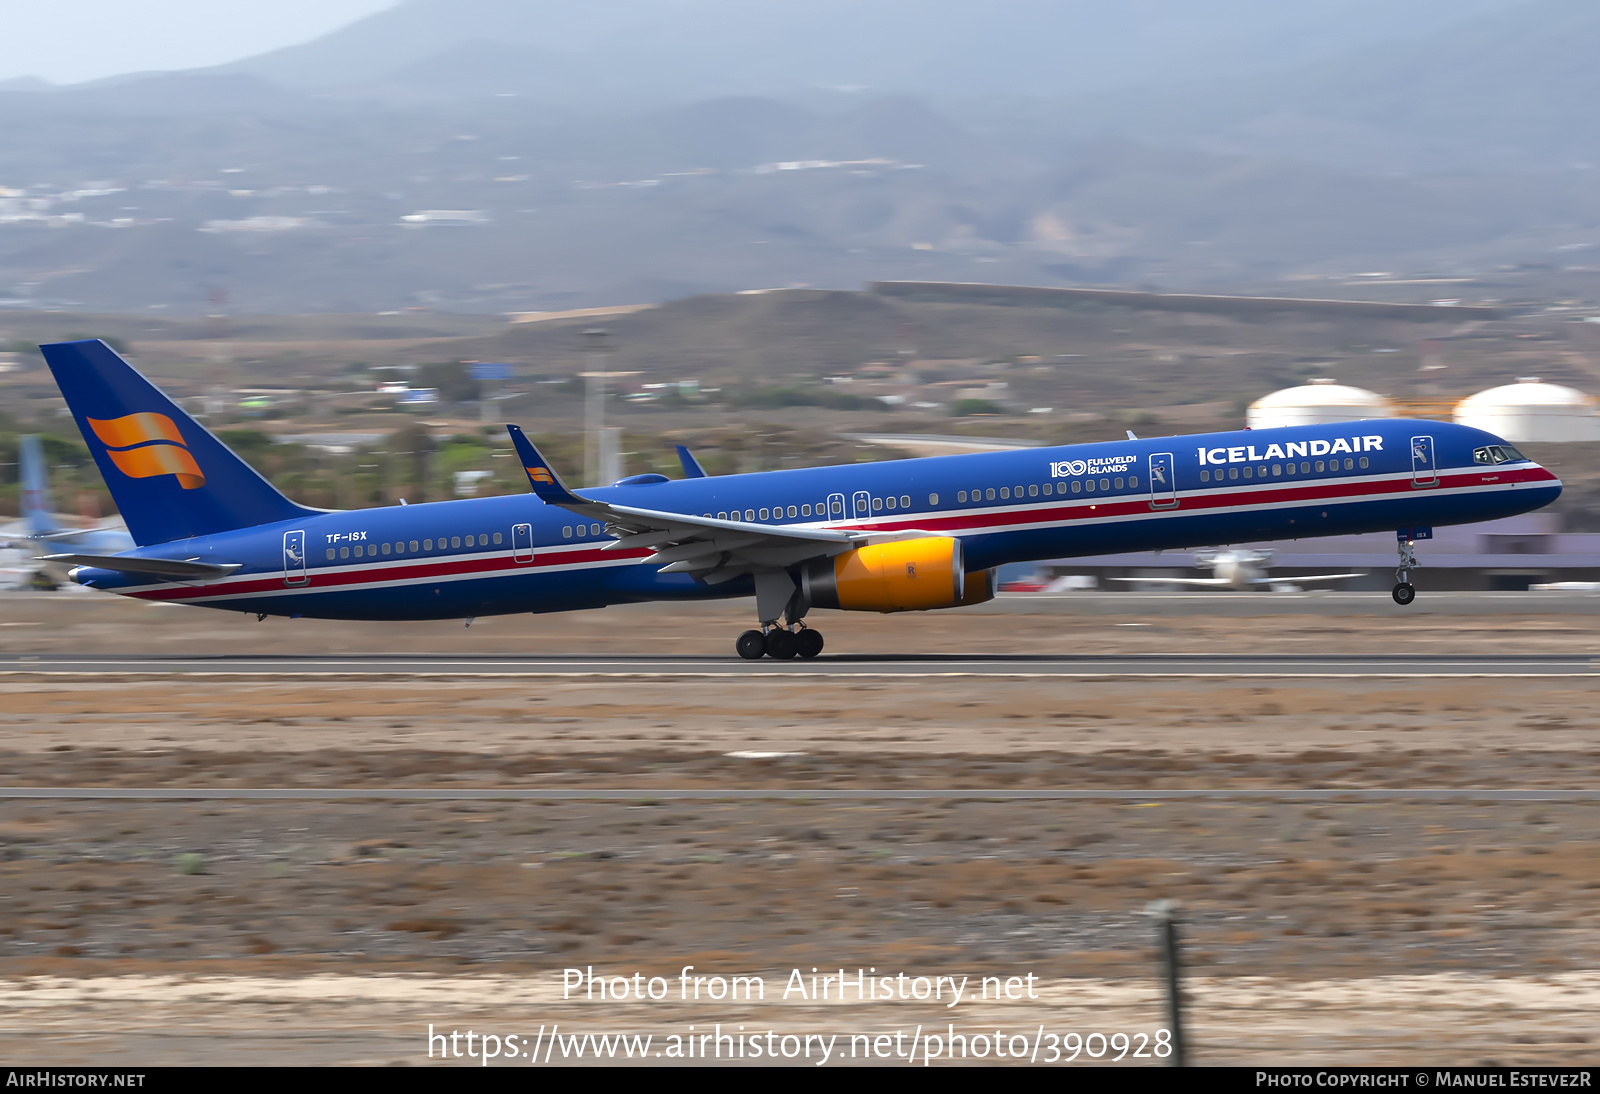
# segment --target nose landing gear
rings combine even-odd
[[[1392,599],[1401,606],[1409,605],[1415,599],[1416,591],[1410,580],[1410,570],[1420,567],[1420,562],[1416,559],[1414,548],[1415,541],[1409,538],[1400,538],[1398,542],[1398,551],[1400,556],[1399,565],[1396,572],[1397,583],[1392,590]]]

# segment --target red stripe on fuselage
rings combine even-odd
[[[286,586],[283,574],[257,575],[247,580],[144,590],[130,590],[127,595],[149,600],[184,600],[202,597],[227,596],[269,591],[328,591],[373,583],[410,580],[419,582],[463,575],[494,575],[504,572],[537,572],[541,567],[564,566],[597,561],[627,561],[647,557],[650,550],[604,551],[597,547],[589,550],[565,550],[558,555],[551,551],[537,553],[532,563],[516,563],[510,555],[486,558],[438,559],[400,565],[392,563],[369,568],[352,568],[331,572],[308,569],[309,581]]]

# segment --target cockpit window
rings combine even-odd
[[[1524,461],[1528,459],[1516,449],[1509,445],[1494,445],[1474,449],[1474,463],[1491,465],[1516,461]]]

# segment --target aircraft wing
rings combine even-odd
[[[1106,580],[1121,582],[1140,583],[1156,583],[1198,587],[1209,587],[1213,588],[1231,586],[1232,582],[1221,578],[1138,577],[1114,577]]]
[[[850,530],[749,523],[688,514],[659,511],[593,500],[572,492],[517,425],[507,427],[535,494],[542,500],[592,520],[604,521],[615,540],[602,550],[653,549],[643,563],[661,566],[661,573],[691,573],[713,585],[752,572],[785,569],[814,558],[830,557],[868,544],[926,536],[927,532],[868,533]]]
[[[1368,576],[1364,573],[1324,574],[1320,575],[1264,577],[1252,579],[1250,584],[1259,585],[1279,585],[1290,584],[1299,585],[1307,583],[1333,581]]]

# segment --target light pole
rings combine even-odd
[[[585,483],[590,486],[602,486],[602,434],[604,427],[604,402],[606,394],[606,360],[608,332],[600,327],[583,331],[586,362],[586,403],[584,451],[585,455]]]

